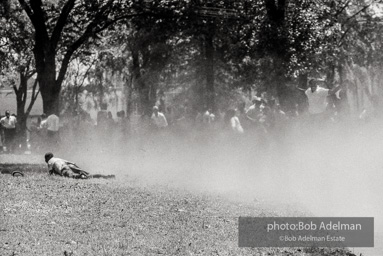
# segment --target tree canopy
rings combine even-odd
[[[278,100],[285,109],[294,108],[300,99],[292,84],[297,83],[305,84],[309,76],[326,76],[328,86],[341,82],[345,71],[343,67],[351,62],[363,66],[381,67],[381,57],[382,3],[378,0],[359,1],[353,0],[300,0],[296,1],[280,0],[203,1],[199,0],[124,1],[118,0],[99,1],[87,0],[8,0],[1,3],[1,14],[0,49],[2,73],[11,74],[15,69],[36,73],[36,79],[44,104],[44,113],[58,113],[60,94],[72,60],[81,60],[82,65],[93,65],[94,56],[109,48],[108,63],[99,72],[123,73],[128,88],[138,95],[141,112],[148,114],[161,93],[181,87],[195,108],[224,108],[224,98],[239,89],[246,93],[266,91]],[[89,76],[95,73],[87,72]]]

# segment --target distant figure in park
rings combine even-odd
[[[16,128],[17,120],[15,116],[11,116],[9,111],[7,110],[5,113],[5,118],[4,116],[1,120],[0,118],[0,124],[3,131],[4,140],[3,141],[3,147],[4,151],[13,152],[14,150],[15,144],[14,142],[16,134]]]
[[[50,114],[52,115],[49,115],[46,121],[47,134],[48,142],[51,146],[54,146],[58,144],[59,140],[59,123],[60,121],[58,116],[54,114]]]
[[[44,112],[41,116],[40,129],[42,129],[46,128],[47,116]]]
[[[334,94],[340,90],[340,86],[335,87],[332,89],[328,89],[321,87],[319,87],[316,80],[312,78],[309,82],[309,88],[305,89],[297,87],[299,90],[304,91],[308,99],[309,107],[309,113],[312,118],[314,118],[314,120],[318,121],[322,120],[326,111],[328,103],[327,101],[327,97]]]
[[[233,134],[243,134],[244,132],[244,131],[241,124],[236,112],[237,112],[237,110],[231,109],[227,111],[226,115],[227,115],[225,119],[229,122],[229,126],[231,131],[235,133]]]
[[[60,158],[56,158],[52,153],[46,153],[45,156],[45,162],[47,163],[48,167],[49,174],[53,174],[71,178],[80,179],[87,179],[89,175],[89,173],[84,171],[75,164],[71,162],[64,160]]]
[[[101,105],[101,109],[97,114],[97,127],[99,131],[103,131],[103,132],[107,130],[108,126],[108,118],[107,105],[106,103],[102,103]]]
[[[159,112],[159,110],[157,106],[154,106],[153,109],[153,113],[151,117],[152,122],[154,126],[157,130],[165,129],[168,125],[165,115],[161,112]]]
[[[261,98],[257,97],[254,97],[252,101],[253,104],[250,106],[246,112],[246,115],[249,120],[254,124],[256,125],[259,123],[260,113],[260,107],[262,103]]]
[[[128,118],[127,118],[124,110],[120,110],[122,111],[117,112],[117,122],[118,132],[122,135],[123,139],[129,132],[130,131],[129,122]]]
[[[108,111],[107,116],[107,127],[109,131],[111,131],[115,129],[115,126],[116,124],[114,120],[113,115],[111,111]]]
[[[212,113],[211,109],[206,109],[206,111],[204,112],[202,120],[205,125],[205,126],[209,125],[213,122],[212,117],[214,118],[215,117],[213,113],[213,116],[212,115]]]
[[[31,146],[34,150],[39,150],[41,145],[42,140],[41,133],[41,117],[38,117],[36,121],[33,121],[28,129],[30,135],[29,138],[29,142]]]

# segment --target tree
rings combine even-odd
[[[30,97],[30,101],[27,107],[27,103],[28,89],[30,89],[28,85],[29,81],[36,73],[34,66],[33,56],[30,50],[32,45],[31,35],[29,28],[24,26],[25,20],[19,11],[18,15],[15,11],[13,19],[7,19],[9,14],[8,10],[11,9],[10,2],[5,2],[7,11],[3,10],[4,16],[0,19],[0,23],[4,29],[0,30],[0,39],[1,43],[0,48],[1,62],[2,70],[1,75],[6,82],[12,87],[16,95],[17,113],[19,130],[22,135],[25,132],[27,119],[39,94],[39,90],[37,88],[37,80],[33,80],[32,91]]]
[[[159,85],[164,70],[170,59],[172,50],[174,50],[174,36],[179,30],[180,26],[178,25],[185,11],[185,3],[188,1],[178,1],[173,0],[169,1],[157,1],[147,2],[143,7],[149,11],[150,15],[143,17],[135,17],[121,25],[123,32],[114,34],[111,40],[124,46],[125,51],[123,54],[128,60],[130,74],[126,76],[127,84],[132,87],[127,89],[131,95],[132,89],[138,94],[139,100],[138,106],[140,114],[146,115],[150,115],[152,111],[152,107],[156,104]],[[128,114],[131,110],[130,103],[128,103]]]
[[[23,9],[28,18],[24,25],[31,25],[33,35],[33,53],[36,67],[37,77],[43,101],[43,106],[44,110],[47,114],[54,113],[58,114],[59,110],[59,98],[62,85],[64,79],[71,59],[77,54],[81,54],[81,49],[90,44],[95,44],[97,40],[97,36],[120,20],[130,18],[134,16],[139,15],[133,7],[133,3],[129,1],[123,2],[115,0],[101,1],[93,1],[89,0],[85,1],[67,0],[52,1],[32,0],[10,0],[12,4],[9,13],[10,19],[14,18],[16,13]]]

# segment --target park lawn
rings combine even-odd
[[[114,180],[75,180],[39,173],[27,172],[24,177],[13,177],[8,174],[0,174],[0,191],[1,195],[0,212],[0,256],[15,255],[121,255],[347,255],[342,251],[324,249],[308,254],[298,249],[288,248],[238,248],[237,243],[238,216],[277,216],[284,213],[263,209],[261,204],[247,205],[226,200],[218,196],[203,194],[195,194],[162,186],[143,186],[131,179],[118,177]]]

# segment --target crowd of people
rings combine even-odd
[[[285,126],[299,116],[299,112],[285,113],[274,98],[264,93],[254,96],[249,107],[244,101],[226,111],[214,110],[207,107],[197,113],[191,111],[187,104],[178,107],[177,112],[174,107],[165,109],[161,104],[153,107],[151,116],[143,116],[135,115],[136,119],[126,115],[125,111],[118,111],[115,118],[107,108],[107,104],[102,104],[95,121],[91,118],[90,114],[84,111],[75,115],[61,115],[60,118],[54,114],[47,115],[43,114],[28,125],[28,144],[33,152],[41,152],[54,150],[64,144],[74,146],[92,141],[103,147],[113,147],[118,148],[119,144],[135,137],[144,137],[149,134],[155,135],[172,133],[176,135],[195,134],[207,134],[211,137],[217,134],[223,134],[233,137],[240,137],[246,134],[255,135],[258,141],[262,141],[266,137],[276,137]],[[329,113],[328,96],[339,96],[340,86],[336,86],[332,89],[327,89],[319,86],[317,80],[310,80],[308,89],[296,88],[302,90],[307,97],[308,107],[306,118],[311,124],[318,125],[332,119]],[[6,111],[4,116],[0,121],[3,152],[12,152],[22,144],[17,138],[17,116]],[[367,115],[364,110],[363,116]]]
[[[32,136],[34,140],[30,140],[30,136],[25,136],[25,133],[20,132],[19,125],[16,114],[11,114],[9,110],[6,110],[4,117],[0,119],[0,131],[1,143],[0,152],[9,153],[13,153],[18,150],[27,151],[29,150],[27,142],[31,142],[37,147],[41,144],[43,144],[51,147],[59,144],[60,138],[59,134],[60,124],[59,117],[54,114],[49,115],[43,114],[39,117],[38,117],[36,121],[31,123],[27,129],[29,134],[37,134],[40,139],[38,144],[35,136]]]

